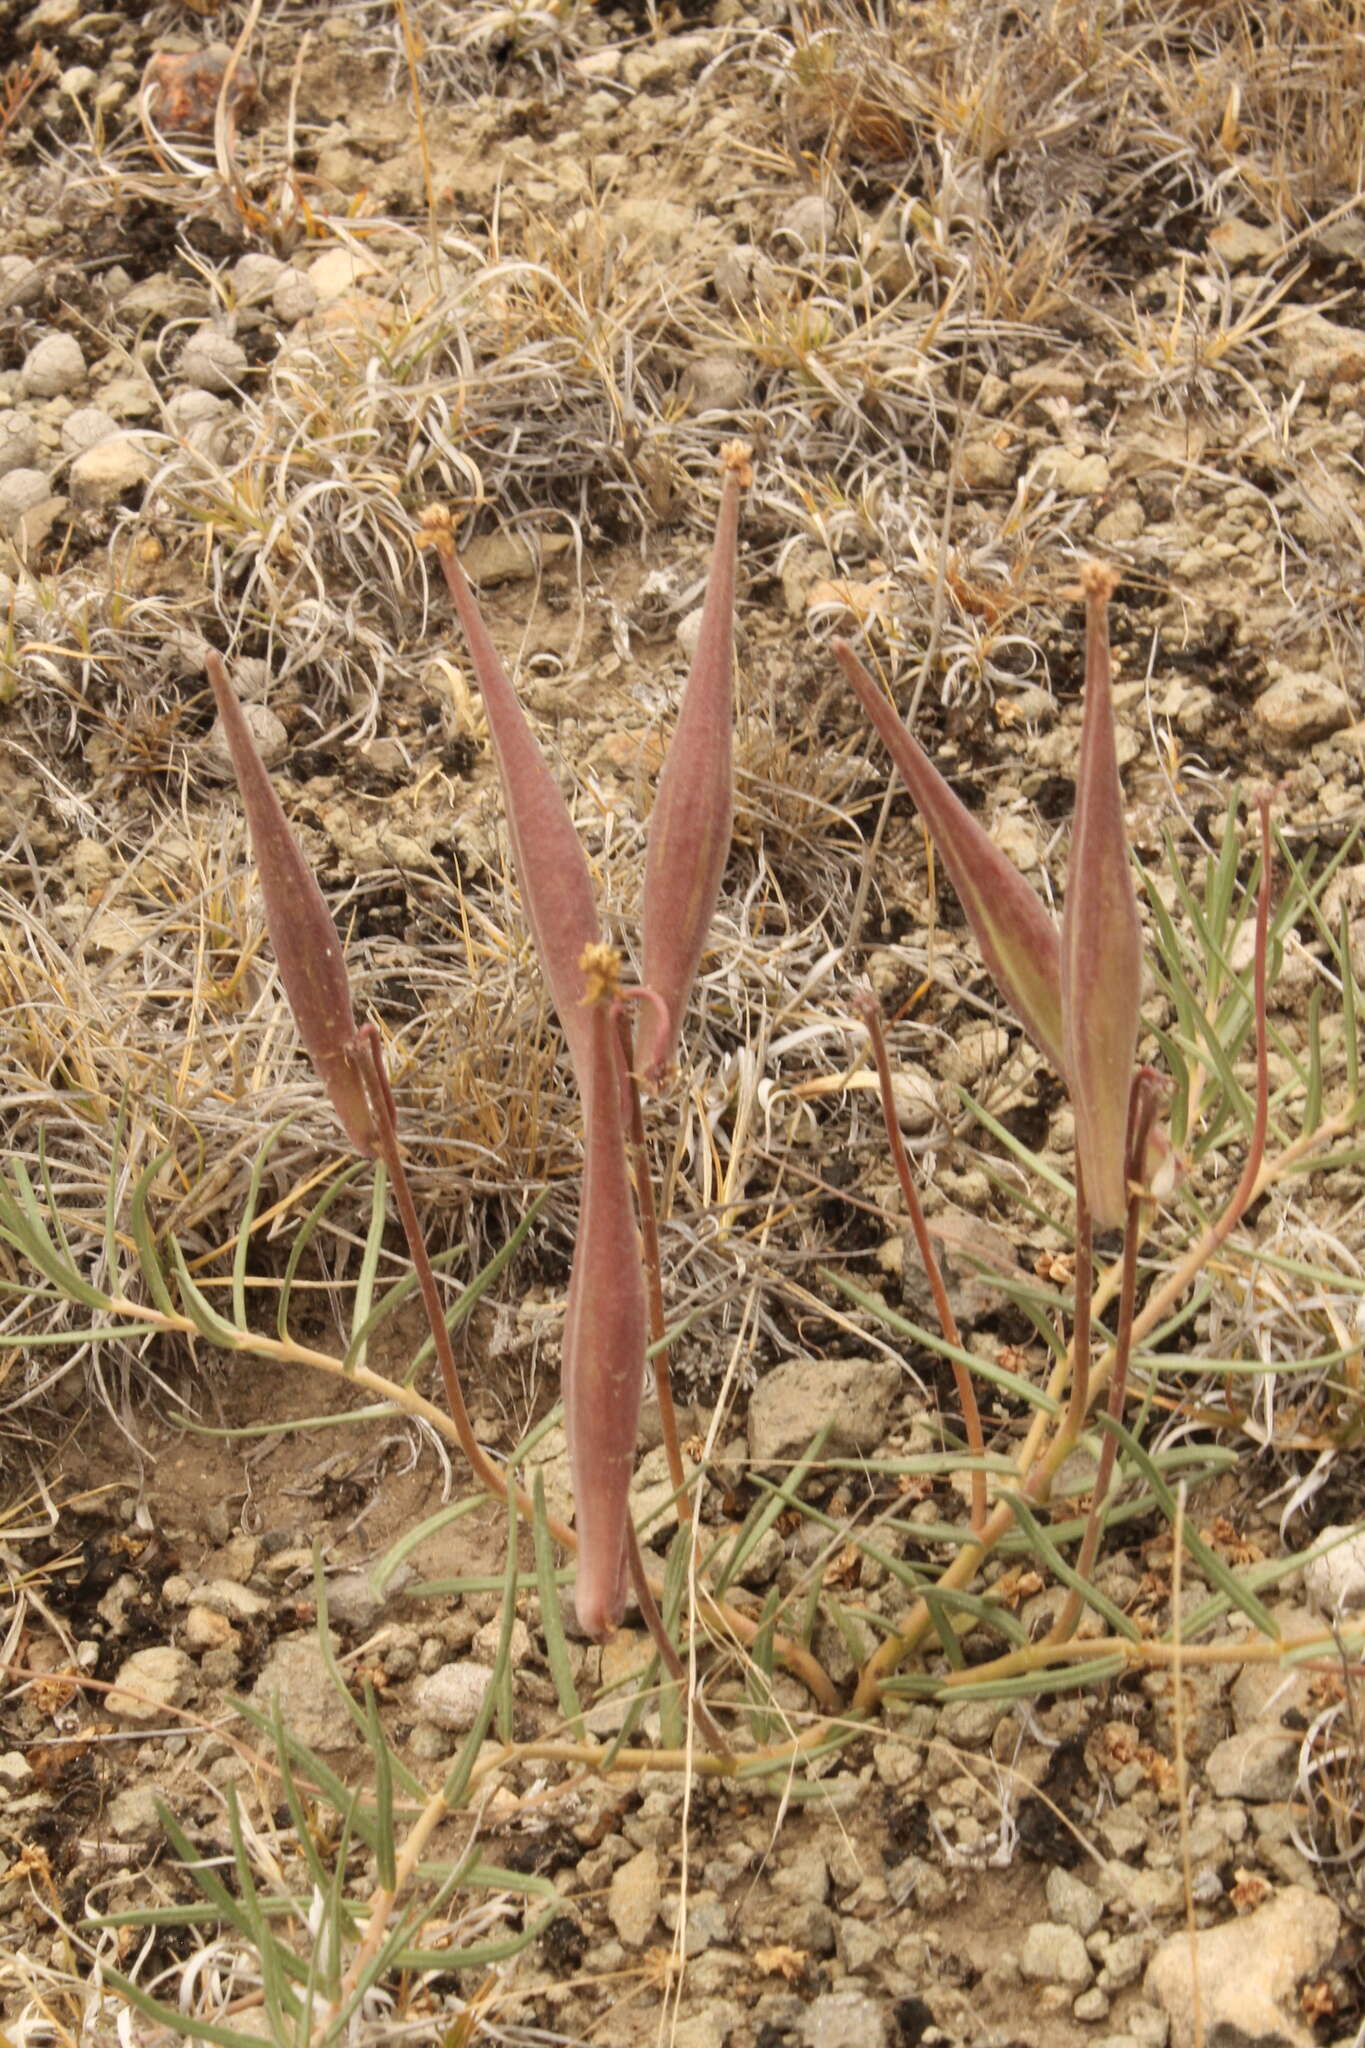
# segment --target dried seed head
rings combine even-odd
[[[355,1050],[356,1030],[342,947],[334,922],[312,872],[289,825],[219,656],[211,652],[205,661],[246,814],[265,904],[266,920],[285,992],[299,1035],[353,1144],[368,1158],[378,1151],[378,1133]]]
[[[590,1057],[590,1032],[581,1001],[583,979],[579,964],[584,948],[599,939],[597,908],[587,865],[568,807],[549,769],[495,649],[447,531],[438,526],[432,529],[442,568],[464,630],[499,769],[522,905],[581,1086]]]
[[[1081,572],[1086,601],[1086,670],[1080,758],[1061,940],[1060,982],[1066,1076],[1075,1114],[1077,1162],[1095,1223],[1102,1229],[1122,1226],[1127,1212],[1127,1139],[1142,991],[1142,935],[1126,834],[1114,726],[1107,607],[1119,579],[1109,567],[1091,562]]]
[[[834,641],[835,654],[897,766],[928,829],[956,891],[993,981],[1036,1045],[1064,1078],[1058,934],[1056,925],[1040,899],[957,798],[919,746],[847,642]]]
[[[563,1348],[563,1394],[578,1539],[576,1607],[584,1631],[595,1638],[611,1633],[623,1611],[627,1578],[626,1537],[630,1487],[646,1365],[647,1313],[639,1244],[625,1143],[620,1046],[612,1014],[621,961],[611,948],[597,945],[584,949],[581,965],[588,987],[583,1006],[590,1056],[584,1070],[585,1150],[581,1213],[570,1284]]]
[[[673,1058],[686,1008],[714,912],[730,847],[733,816],[732,703],[733,625],[739,496],[752,474],[748,445],[736,441],[722,451],[725,476],[699,637],[674,734],[661,773],[649,828],[642,924],[644,981],[662,1004],[661,1018],[647,1017],[642,1036],[641,1064],[647,1081],[657,1087]]]

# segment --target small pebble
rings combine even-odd
[[[42,295],[42,279],[38,266],[24,255],[0,255],[0,312],[15,307],[25,307],[36,302]]]
[[[195,1676],[190,1658],[181,1650],[166,1645],[151,1647],[135,1652],[120,1667],[115,1685],[107,1696],[104,1709],[109,1713],[137,1723],[155,1722],[185,1699]]]
[[[76,457],[92,446],[118,432],[117,422],[101,407],[88,406],[79,408],[72,412],[61,427],[61,443],[63,452],[70,457]]]
[[[838,225],[838,210],[835,204],[821,195],[812,193],[804,195],[785,210],[777,224],[776,234],[791,239],[805,248],[819,249],[835,235]]]
[[[424,1721],[459,1734],[467,1731],[475,1721],[493,1678],[493,1671],[488,1667],[466,1660],[447,1664],[417,1685],[415,1703]]]
[[[26,414],[16,410],[0,411],[0,477],[14,470],[31,468],[35,465],[39,450],[39,438],[36,427]]]
[[[126,493],[143,485],[151,472],[151,463],[142,441],[130,434],[116,433],[86,448],[72,463],[70,477],[71,498],[79,508],[89,511],[107,510],[116,504]]]
[[[271,297],[272,309],[281,324],[292,325],[312,314],[318,303],[318,290],[312,279],[303,271],[291,266],[283,269],[274,286]]]
[[[239,385],[247,369],[246,353],[233,338],[210,326],[204,326],[194,332],[184,346],[179,361],[179,372],[188,383],[210,393],[226,393]]]
[[[289,754],[289,741],[286,729],[276,715],[264,704],[243,704],[242,711],[263,762],[268,769],[278,765]],[[229,748],[221,720],[216,720],[204,743],[200,764],[207,776],[225,782],[232,779],[235,773]]]
[[[52,486],[46,474],[34,468],[17,467],[0,478],[0,532],[12,534],[26,514],[52,496]]]
[[[55,333],[46,336],[28,352],[20,373],[20,390],[27,396],[51,398],[69,394],[80,388],[86,381],[86,362],[79,343],[69,334]]]
[[[243,255],[234,266],[232,273],[232,289],[238,305],[252,305],[261,304],[270,297],[286,266],[280,259],[264,252],[251,251]]]
[[[168,431],[213,462],[226,456],[234,415],[232,407],[227,401],[201,389],[188,389],[176,393],[165,406]]]

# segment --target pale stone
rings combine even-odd
[[[67,395],[81,387],[86,379],[86,362],[80,345],[71,335],[54,333],[46,336],[31,349],[25,359],[19,377],[19,388],[24,395],[45,398]]]
[[[608,1913],[619,1939],[629,1947],[642,1948],[648,1941],[657,1921],[661,1899],[661,1880],[658,1853],[653,1847],[646,1847],[613,1873],[608,1900]]]
[[[137,1651],[120,1666],[114,1687],[107,1696],[106,1707],[111,1714],[136,1723],[151,1723],[166,1718],[168,1712],[186,1698],[194,1679],[194,1668],[190,1658],[182,1651],[167,1644]]]
[[[902,1380],[899,1367],[893,1361],[879,1358],[799,1361],[779,1366],[765,1376],[750,1396],[748,1423],[749,1454],[756,1464],[766,1465],[798,1458],[825,1422],[831,1425],[824,1449],[831,1455],[871,1453],[885,1437]]]
[[[1171,2048],[1193,2048],[1199,2035],[1194,1994],[1197,1973],[1204,2041],[1255,2041],[1259,2048],[1312,2048],[1312,2036],[1296,2009],[1299,1986],[1328,1966],[1339,1933],[1340,1911],[1327,1896],[1293,1886],[1249,1915],[1197,1933],[1193,1940],[1185,1929],[1162,1942],[1147,1971],[1144,1990],[1169,2016]]]
[[[82,510],[97,511],[110,509],[128,492],[145,484],[153,468],[143,442],[128,434],[116,433],[86,448],[71,464],[70,486],[73,502]]]

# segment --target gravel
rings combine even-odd
[[[188,384],[207,392],[217,394],[233,391],[240,386],[248,367],[246,352],[234,338],[207,324],[193,332],[182,349],[178,365],[180,375]]]
[[[492,1668],[470,1660],[460,1660],[448,1664],[420,1680],[415,1690],[415,1702],[423,1718],[435,1727],[455,1733],[464,1733],[473,1726],[493,1679]]]
[[[110,436],[96,440],[74,459],[70,472],[70,487],[73,501],[81,510],[104,511],[118,503],[124,496],[144,485],[152,472],[152,463],[142,439],[117,431]]]
[[[2,410],[0,414],[0,478],[16,470],[32,468],[36,465],[40,449],[40,440],[35,424],[26,413],[16,410]]]
[[[1039,1922],[1030,1927],[1024,1938],[1019,1960],[1020,1973],[1028,1980],[1059,1984],[1080,1990],[1092,1983],[1094,1968],[1084,1941],[1074,1927],[1057,1922]]]
[[[0,255],[0,312],[31,306],[41,298],[43,290],[41,271],[36,263],[26,256],[19,254]]]
[[[1244,1917],[1195,1934],[1193,1969],[1190,1936],[1184,1929],[1163,1942],[1152,1961],[1145,1982],[1146,1994],[1169,2018],[1171,2048],[1192,2048],[1201,2034],[1206,2042],[1255,2042],[1258,2048],[1312,2048],[1312,2036],[1296,2006],[1301,1984],[1326,1967],[1336,1946],[1341,1916],[1332,1900],[1295,1886]],[[1202,2013],[1196,2011],[1195,1973]]]
[[[612,1876],[608,1899],[608,1915],[621,1941],[630,1947],[641,1948],[648,1942],[657,1921],[662,1897],[660,1864],[657,1850],[648,1846],[616,1869]]]
[[[114,1687],[107,1696],[106,1710],[117,1717],[137,1723],[150,1723],[162,1719],[168,1710],[182,1703],[189,1694],[195,1678],[193,1663],[183,1651],[170,1645],[147,1647],[134,1653],[120,1666]]]
[[[73,394],[84,386],[88,374],[83,350],[74,337],[65,333],[51,333],[35,344],[25,357],[19,376],[19,393],[26,397],[49,398]]]
[[[61,428],[61,443],[64,454],[70,457],[76,457],[97,443],[119,432],[118,422],[101,406],[85,406],[77,409],[68,415]]]
[[[52,487],[47,474],[36,468],[16,467],[0,478],[0,533],[14,534],[26,514],[42,504],[52,496]]]
[[[820,1428],[830,1425],[825,1447],[827,1453],[872,1453],[885,1437],[888,1413],[901,1389],[901,1370],[893,1361],[877,1358],[793,1362],[776,1368],[754,1389],[749,1405],[748,1440],[750,1457],[761,1466],[799,1458]]]

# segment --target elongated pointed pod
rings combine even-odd
[[[629,1495],[646,1363],[647,1324],[645,1290],[625,1142],[621,1056],[612,1011],[619,979],[619,959],[611,948],[595,943],[582,953],[580,985],[589,1056],[582,1073],[585,1108],[585,1154],[580,1221],[572,1268],[563,1345],[563,1394],[578,1542],[576,1605],[580,1625],[594,1639],[608,1634],[620,1620],[627,1592]]]
[[[378,1151],[377,1129],[357,1055],[355,1019],[340,937],[317,882],[287,820],[220,658],[210,651],[206,665],[247,818],[252,848],[257,862],[268,927],[286,996],[301,1040],[353,1144],[368,1158]]]
[[[733,817],[732,702],[734,603],[739,498],[752,477],[751,449],[737,441],[722,449],[725,476],[698,641],[673,738],[661,772],[649,827],[642,924],[644,981],[660,1000],[660,1015],[648,1014],[641,1049],[641,1068],[650,1085],[658,1086],[674,1056],[682,1022],[720,890],[731,841]]]
[[[918,745],[876,683],[846,641],[834,641],[835,655],[896,764],[926,825],[956,891],[991,977],[1030,1037],[1063,1079],[1066,1075],[1063,1042],[1059,938],[1057,926],[1041,900],[958,799]]]
[[[423,514],[423,537],[435,545],[462,626],[485,709],[503,789],[509,832],[523,907],[580,1084],[591,1058],[589,1022],[581,1001],[583,981],[579,963],[585,948],[599,942],[600,928],[589,871],[568,807],[534,736],[489,635],[454,548],[448,515],[436,507]]]
[[[1127,1213],[1127,1135],[1142,991],[1142,939],[1124,820],[1115,739],[1107,608],[1118,578],[1108,567],[1092,562],[1081,571],[1086,601],[1086,664],[1081,746],[1061,941],[1061,987],[1065,1068],[1075,1116],[1077,1162],[1096,1225],[1103,1229],[1121,1227]]]

